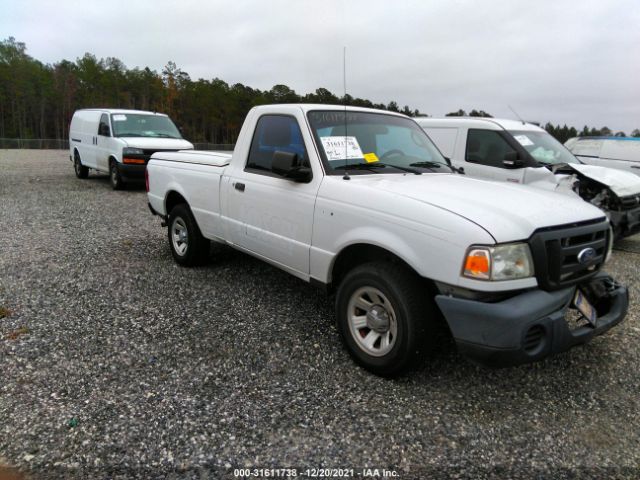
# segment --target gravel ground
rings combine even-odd
[[[179,268],[172,260],[163,229],[147,209],[145,192],[141,189],[113,192],[106,177],[91,174],[88,180],[76,180],[66,151],[0,151],[0,202],[3,226],[0,235],[0,305],[8,310],[0,321],[0,461],[25,471],[29,478],[232,478],[236,467],[295,467],[394,468],[400,478],[638,478],[640,474],[640,323],[637,306],[640,237],[629,239],[607,267],[616,278],[631,287],[632,305],[626,322],[591,343],[534,365],[500,370],[485,369],[469,364],[448,344],[422,369],[395,381],[378,378],[357,367],[340,344],[329,299],[314,288],[248,256],[216,246],[210,266],[194,269]]]

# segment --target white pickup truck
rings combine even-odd
[[[322,105],[274,105],[255,107],[248,114],[232,154],[196,151],[154,153],[147,167],[147,187],[150,210],[168,224],[168,242],[175,260],[183,266],[204,262],[209,254],[209,241],[224,243],[264,260],[300,278],[335,292],[336,323],[349,352],[359,364],[380,375],[395,375],[407,369],[434,346],[434,327],[444,318],[461,352],[477,362],[492,365],[508,365],[534,361],[585,342],[622,321],[628,306],[628,290],[601,271],[612,247],[611,228],[601,210],[581,200],[538,190],[468,178],[453,171],[423,131],[411,118],[383,111]]]

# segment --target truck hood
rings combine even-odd
[[[621,197],[632,195],[636,195],[640,193],[640,177],[632,173],[606,167],[582,164],[567,164],[572,168],[583,175],[608,187],[617,195]]]
[[[125,144],[128,147],[138,148],[150,150],[177,150],[192,149],[194,148],[193,144],[186,140],[181,139],[154,137],[119,137]]]
[[[402,197],[450,211],[482,227],[498,242],[508,242],[527,239],[536,229],[603,218],[604,214],[601,210],[577,197],[573,197],[522,185],[512,186],[506,183],[488,181],[469,178],[462,175],[440,174],[431,173],[420,175],[353,175],[350,180],[367,186],[377,192],[384,191],[396,197]]]

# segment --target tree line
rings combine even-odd
[[[218,78],[193,80],[173,62],[169,62],[160,73],[148,68],[128,68],[117,58],[98,59],[89,52],[74,62],[64,60],[49,66],[27,55],[25,44],[10,37],[0,43],[0,138],[42,138],[67,139],[69,124],[74,111],[81,108],[102,107],[148,110],[166,113],[179,125],[185,137],[194,142],[234,143],[247,113],[253,106],[274,103],[300,103],[343,104],[388,110],[412,116],[422,115],[418,110],[405,106],[400,108],[395,100],[385,104],[350,96],[337,96],[324,87],[302,96],[286,85],[275,85],[269,90],[255,89],[240,83],[231,85]]]
[[[101,60],[89,53],[73,62],[65,60],[52,64],[44,64],[26,53],[26,45],[11,37],[0,42],[0,138],[38,138],[67,139],[69,124],[74,111],[81,108],[102,107],[136,109],[168,113],[180,127],[185,137],[192,141],[222,144],[234,143],[247,112],[255,105],[275,103],[298,103],[343,104],[388,110],[414,116],[425,115],[418,110],[405,105],[401,109],[395,100],[385,104],[347,95],[339,97],[324,87],[302,96],[284,84],[275,85],[269,90],[260,90],[238,83],[231,85],[218,78],[193,80],[173,62],[169,62],[160,73],[147,67],[129,69],[118,58],[110,57]],[[548,123],[545,129],[561,141],[576,135],[604,135],[613,133],[605,127],[598,129],[585,127],[580,133],[574,128],[555,126]],[[492,117],[487,112],[473,109],[469,116]],[[468,115],[461,109],[448,115]],[[640,131],[634,129],[633,136],[640,136]]]

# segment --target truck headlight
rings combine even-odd
[[[463,276],[475,279],[496,281],[517,279],[531,277],[534,273],[533,262],[529,246],[525,243],[514,243],[494,246],[473,246],[468,249],[463,268]]]
[[[144,151],[142,149],[138,148],[129,147],[125,147],[124,149],[123,147],[123,156],[128,154],[135,155],[139,155],[144,154]]]

